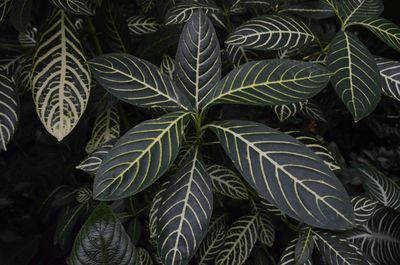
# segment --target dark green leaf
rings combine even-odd
[[[375,58],[378,67],[380,72],[380,74],[383,80],[382,83],[382,92],[386,95],[392,97],[397,100],[400,101],[400,77],[398,74],[400,70],[400,62],[387,59],[383,58]]]
[[[297,240],[298,239],[291,240],[283,252],[280,260],[278,264],[279,265],[299,265],[296,263],[295,256],[295,248]],[[311,258],[304,263],[300,265],[312,265],[313,263]]]
[[[94,11],[91,6],[90,3],[91,0],[50,0],[53,4],[67,12],[74,14],[81,15],[94,15]]]
[[[69,205],[65,207],[59,216],[57,225],[56,230],[54,236],[54,244],[58,244],[64,250],[68,245],[69,240],[70,240],[72,235],[72,231],[79,219],[82,215],[86,206],[85,204],[80,204],[72,206]]]
[[[367,18],[374,18],[379,16],[383,12],[384,8],[383,4],[381,0],[340,0],[340,13],[344,20],[342,24],[346,25],[354,21],[358,21]]]
[[[314,242],[313,238],[312,229],[308,228],[300,234],[297,240],[295,247],[295,258],[296,264],[303,264],[310,260],[314,247]]]
[[[10,20],[15,29],[19,31],[20,32],[24,32],[28,28],[30,21],[31,18],[32,0],[13,0],[12,6],[10,12]]]
[[[358,195],[360,196],[357,196],[352,199],[352,203],[354,207],[355,219],[356,223],[360,225],[363,225],[368,221],[375,211],[377,207],[379,202],[377,201],[372,200],[362,195]]]

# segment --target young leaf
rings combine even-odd
[[[103,87],[114,96],[131,104],[141,107],[159,107],[170,110],[176,110],[180,108],[188,111],[188,103],[187,99],[176,91],[171,80],[164,74],[159,71],[156,66],[146,61],[127,54],[109,54],[97,57],[90,62],[91,69],[94,76],[99,83]]]
[[[90,82],[91,80],[89,70],[85,63],[86,59],[72,22],[69,18],[62,10],[57,10],[49,21],[38,45],[34,58],[31,80],[33,92],[33,97],[37,113],[40,119],[48,132],[60,141],[71,132],[78,122],[86,108],[90,92]]]
[[[218,137],[227,155],[231,158],[237,169],[251,186],[263,197],[290,216],[300,221],[317,227],[334,230],[344,230],[352,227],[354,222],[353,208],[348,195],[340,182],[324,163],[310,150],[297,140],[283,133],[261,124],[244,121],[224,121],[215,123],[209,125],[212,130]]]
[[[175,159],[180,149],[183,134],[189,118],[190,113],[176,112],[168,114],[156,119],[146,121],[136,126],[123,135],[113,147],[98,169],[94,182],[94,197],[99,200],[115,200],[131,196],[141,191],[149,186],[162,176],[171,165]]]
[[[7,150],[7,146],[14,134],[16,130],[19,119],[19,103],[18,92],[15,85],[11,79],[2,71],[0,71],[0,151],[4,150],[5,151]]]
[[[298,265],[300,264],[296,263],[295,256],[295,249],[297,241],[297,239],[293,239],[293,240],[289,242],[289,243],[283,252],[280,260],[278,264],[279,265]],[[313,263],[311,258],[310,257],[307,261],[300,265],[312,265]]]
[[[298,113],[303,107],[306,103],[304,102],[297,102],[299,103],[295,103],[280,105],[273,106],[273,110],[280,122],[282,122],[292,117]]]
[[[24,32],[28,28],[30,21],[31,17],[32,5],[32,0],[13,0],[12,6],[10,12],[10,19],[11,23],[14,27],[14,28],[20,32]]]
[[[227,233],[224,245],[218,255],[215,262],[216,265],[223,265],[240,264],[244,263],[250,254],[257,240],[257,233],[258,231],[256,226],[258,215],[254,214],[255,215],[249,215],[243,216],[234,222],[231,226]]]
[[[241,46],[245,48],[264,50],[273,50],[288,49],[305,46],[315,40],[315,36],[308,27],[308,26],[298,19],[293,17],[281,15],[267,15],[255,18],[248,21],[244,24],[233,31],[226,40],[225,43],[230,45]]]
[[[247,63],[233,70],[223,79],[218,83],[208,102],[207,106],[219,103],[237,104],[258,105],[262,106],[271,105],[277,105],[300,102],[312,97],[322,90],[328,84],[330,77],[330,73],[322,66],[310,63],[288,60],[264,60]]]
[[[332,81],[337,93],[353,116],[356,122],[369,115],[375,108],[380,101],[381,93],[381,79],[374,58],[365,46],[360,42],[356,36],[351,33],[340,31],[331,42],[327,59],[328,68],[334,73]]]
[[[300,234],[298,238],[296,243],[294,253],[295,251],[295,258],[296,264],[303,264],[310,260],[314,247],[314,242],[313,238],[312,229],[311,228],[307,228],[304,232]]]
[[[68,264],[76,265],[106,264],[111,265],[128,265],[135,264],[137,257],[137,251],[131,242],[120,221],[113,213],[111,209],[106,204],[101,203],[92,213],[86,221],[76,237],[71,254],[68,260]]]
[[[147,34],[155,32],[157,32],[162,26],[161,22],[156,19],[152,17],[140,16],[133,16],[129,18],[128,17],[127,24],[128,22],[128,27],[131,33],[135,35],[140,35]]]
[[[221,80],[221,68],[222,68],[220,55],[219,44],[213,25],[206,15],[201,11],[195,11],[186,24],[183,29],[178,46],[176,58],[176,82],[198,112],[205,104],[205,100],[215,86]]]
[[[78,15],[94,15],[94,10],[92,10],[92,6],[90,4],[90,0],[51,0],[52,3],[61,9],[67,12]]]
[[[110,150],[114,145],[117,141],[117,139],[113,139],[100,146],[85,158],[76,168],[85,172],[91,175],[95,175],[95,174],[103,160],[108,154]]]
[[[179,24],[187,22],[192,16],[196,11],[201,11],[205,14],[210,16],[214,15],[218,15],[221,11],[218,6],[214,3],[210,2],[210,3],[193,2],[189,4],[184,3],[178,4],[170,9],[167,15],[166,21],[166,25],[175,24]]]
[[[257,224],[258,234],[258,240],[264,245],[268,247],[272,246],[275,240],[275,229],[270,216],[266,209],[262,206],[265,206],[257,200],[257,201],[252,200],[252,204],[253,210],[258,216]]]
[[[360,225],[363,225],[368,221],[375,211],[379,203],[380,202],[372,200],[362,195],[361,195],[354,197],[351,201],[354,207],[355,219],[356,223]]]
[[[383,4],[381,0],[341,0],[340,3],[340,13],[344,20],[342,24],[347,25],[351,22],[355,21],[359,21],[366,18],[374,18],[379,16],[383,12],[384,8]]]
[[[160,236],[157,238],[158,252],[162,260],[164,265],[188,264],[207,232],[208,225],[210,221],[213,207],[213,197],[211,189],[211,181],[197,147],[190,158],[188,158],[182,168],[175,173],[171,180],[171,184],[163,195],[163,200],[158,215],[157,234]]]
[[[400,62],[387,59],[383,58],[375,58],[380,74],[383,80],[382,85],[382,92],[388,96],[392,97],[397,100],[400,101],[400,75],[398,74],[400,70]]]
[[[144,13],[146,13],[150,11],[155,5],[155,0],[136,0],[136,2],[140,7]]]
[[[151,203],[149,214],[149,226],[150,238],[156,238],[158,234],[157,231],[157,227],[160,207],[164,197],[163,196],[165,192],[170,185],[170,181],[168,180],[164,182],[163,182],[160,187],[158,191],[155,195]]]
[[[152,259],[148,251],[142,248],[138,248],[138,261],[137,265],[152,265],[154,264]]]

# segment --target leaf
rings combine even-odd
[[[137,245],[139,242],[142,232],[143,228],[141,223],[139,217],[132,218],[128,225],[127,232],[130,235],[131,241],[133,245]],[[130,214],[129,212],[128,214]]]
[[[231,63],[233,63],[234,67],[238,67],[243,64],[256,60],[260,59],[259,55],[257,54],[253,51],[246,49],[243,48],[239,46],[230,45],[226,45],[226,49],[228,57]]]
[[[188,264],[207,232],[208,225],[210,221],[213,207],[213,197],[211,189],[211,181],[197,147],[180,170],[178,170],[171,179],[171,183],[163,195],[163,201],[160,208],[157,229],[158,239],[157,237],[158,252],[162,260],[164,265]]]
[[[235,172],[229,169],[219,165],[213,165],[206,168],[211,178],[212,182],[212,187],[214,191],[225,196],[235,199],[242,200],[248,200],[249,196],[246,187],[240,178]]]
[[[225,42],[228,45],[242,46],[243,48],[247,48],[263,50],[273,50],[288,49],[305,46],[315,40],[315,36],[308,27],[308,26],[298,19],[293,17],[282,15],[267,15],[251,19],[233,31],[227,38]]]
[[[334,74],[332,78],[332,82],[337,93],[353,116],[356,122],[369,115],[375,108],[380,101],[381,87],[381,79],[379,75],[379,71],[373,57],[366,47],[358,40],[356,36],[351,33],[340,31],[330,44],[327,60],[328,67]]]
[[[4,150],[5,151],[7,150],[7,146],[16,131],[17,125],[19,121],[19,103],[18,92],[15,85],[11,79],[2,71],[0,71],[0,151]]]
[[[117,139],[113,139],[103,144],[85,158],[76,168],[85,172],[91,175],[95,175],[95,174],[103,160],[108,154],[110,150],[114,145],[116,143]]]
[[[274,258],[268,251],[265,247],[256,245],[253,249],[248,260],[243,264],[250,265],[262,265],[271,264],[276,265],[275,259]]]
[[[315,238],[318,249],[322,256],[325,262],[329,265],[370,265],[368,261],[364,258],[361,252],[347,240],[336,235],[326,232],[318,232],[314,231]]]
[[[205,14],[201,11],[195,11],[186,24],[183,29],[178,46],[176,58],[176,63],[175,80],[177,84],[181,89],[194,107],[198,112],[206,103],[206,99],[221,78],[221,60],[218,40],[213,26],[211,22]]]
[[[272,246],[275,240],[275,231],[274,226],[268,212],[264,209],[263,204],[258,201],[256,201],[252,200],[252,204],[253,210],[258,216],[257,224],[258,234],[258,240],[264,245],[268,247]]]
[[[119,265],[128,265],[135,264],[137,257],[137,252],[135,248],[132,244],[119,219],[115,216],[110,208],[102,202],[92,213],[83,225],[76,238],[71,253],[71,255],[68,260],[68,264],[75,265],[89,265],[96,264]]]
[[[119,126],[120,118],[117,110],[115,107],[111,107],[104,112],[96,118],[94,126],[92,132],[91,138],[87,144],[85,149],[87,153],[91,153],[99,147],[113,139],[120,137],[120,124]]]
[[[212,217],[208,231],[206,236],[203,241],[202,241],[196,254],[197,265],[207,265],[212,263],[217,256],[223,245],[225,240],[226,232],[226,215],[222,215],[217,217]]]
[[[170,185],[170,181],[166,179],[161,185],[154,197],[151,203],[149,214],[149,226],[150,238],[156,238],[158,234],[157,233],[157,227],[160,207],[163,200],[164,194],[167,189]]]
[[[180,149],[183,134],[190,114],[181,112],[175,112],[163,116],[157,119],[149,120],[141,123],[130,130],[118,140],[100,166],[96,174],[94,182],[94,198],[100,200],[115,200],[134,195],[148,187],[164,174],[174,161]]]
[[[148,251],[142,248],[138,248],[138,264],[136,265],[152,265],[154,264],[152,259]]]
[[[136,0],[136,2],[140,7],[144,13],[146,13],[150,11],[155,5],[155,0]]]
[[[176,66],[175,65],[175,60],[168,55],[167,54],[163,54],[161,63],[160,67],[160,71],[170,77],[170,79],[173,79],[174,74]]]
[[[365,189],[369,197],[381,203],[385,206],[389,207],[395,210],[400,210],[400,188],[394,181],[387,177],[375,168],[371,166],[363,165],[359,165],[357,169],[362,179],[364,189]]]
[[[382,83],[382,92],[386,95],[392,97],[397,100],[400,101],[400,76],[398,75],[400,68],[400,62],[395,61],[383,58],[375,58],[380,74],[383,80]]]
[[[130,104],[141,107],[159,107],[170,110],[176,110],[180,108],[188,110],[186,103],[187,99],[185,98],[176,91],[171,80],[166,75],[161,73],[154,65],[149,62],[127,54],[106,54],[98,57],[90,61],[92,73],[101,86],[105,88],[110,93],[120,99]]]
[[[86,59],[80,42],[75,31],[74,25],[66,14],[59,9],[50,19],[42,36],[35,53],[31,78],[33,97],[37,113],[40,119],[48,132],[60,141],[71,132],[78,122],[86,108],[90,92],[90,82],[91,80],[89,70],[85,63]]]
[[[338,1],[336,0],[323,0],[321,1],[325,3],[336,13],[340,12],[339,11],[339,8]]]
[[[300,102],[312,97],[322,90],[329,83],[330,74],[321,66],[311,63],[288,60],[272,59],[274,60],[264,60],[247,63],[233,70],[223,79],[219,82],[209,100],[207,106],[219,103],[237,104],[258,105],[262,106],[269,105],[279,105]]]
[[[256,225],[258,216],[259,215],[255,214],[253,215],[249,215],[243,216],[234,222],[231,226],[227,233],[224,245],[218,255],[215,262],[216,265],[232,265],[230,264],[240,265],[244,263],[250,254],[257,240],[257,229]]]
[[[365,230],[359,231],[347,238],[361,249],[361,250],[377,264],[394,265],[398,264],[400,257],[400,230],[398,224],[400,220],[400,215],[399,213],[388,208],[381,208],[375,212],[365,227]]]
[[[384,8],[383,4],[381,0],[341,0],[340,3],[340,13],[344,20],[343,23],[345,26],[354,21],[358,21],[367,18],[373,18],[377,17],[383,13]]]
[[[307,102],[297,102],[299,103],[294,103],[281,105],[277,105],[273,106],[273,110],[280,122],[282,122],[292,117],[298,113],[303,107],[306,103]]]
[[[263,197],[290,216],[302,222],[317,227],[334,230],[344,230],[353,226],[354,219],[353,208],[348,195],[340,182],[324,163],[310,150],[297,140],[283,133],[261,124],[243,121],[224,121],[208,125],[217,136],[226,153],[232,160],[235,166],[249,184]]]
[[[378,201],[375,201],[368,198],[362,195],[358,195],[351,200],[354,207],[355,219],[356,223],[360,225],[364,225],[368,221],[375,211],[378,205]]]
[[[157,32],[162,26],[161,22],[156,19],[156,18],[152,17],[148,17],[139,15],[140,16],[133,16],[129,17],[127,21],[130,32],[134,34],[135,35],[140,35],[147,34],[155,32]]]
[[[296,264],[305,264],[309,259],[310,261],[313,252],[314,246],[314,242],[313,237],[312,230],[313,229],[309,228],[307,230],[300,234],[298,238],[296,243],[294,252],[295,254],[295,258]]]
[[[0,3],[0,23],[7,17],[12,1],[13,0],[2,0]]]
[[[281,218],[286,219],[287,218],[285,214],[279,209],[274,206],[274,205],[269,202],[264,198],[261,197],[257,197],[261,205],[262,203],[262,208],[263,208],[269,212],[270,213],[276,216],[283,217]]]
[[[280,260],[278,264],[279,265],[297,265],[296,261],[295,260],[295,249],[297,241],[297,239],[293,239],[293,240],[289,242],[289,243],[283,252]],[[311,258],[301,265],[312,265],[313,263]]]
[[[290,4],[282,7],[281,13],[292,13],[306,18],[317,19],[325,19],[334,16],[335,14],[332,9],[331,6],[323,1],[309,1],[307,2],[303,2],[295,4]]]
[[[37,28],[33,27],[34,28],[29,28],[24,31],[19,33],[18,36],[18,40],[21,45],[25,47],[32,47],[36,46],[37,42]],[[28,60],[29,60],[33,59],[29,56]]]
[[[20,32],[24,32],[28,27],[31,19],[32,1],[33,0],[13,0],[12,6],[10,12],[10,19],[11,23],[16,30]]]
[[[319,106],[311,102],[307,102],[300,111],[300,113],[305,117],[314,120],[322,122],[327,122],[322,111]]]
[[[174,24],[179,24],[187,22],[192,16],[195,12],[196,11],[203,11],[205,15],[211,16],[212,15],[218,15],[221,11],[217,5],[216,7],[215,3],[214,3],[210,5],[205,3],[197,2],[193,2],[189,4],[184,3],[178,4],[173,7],[168,11],[166,20],[165,24],[167,25]]]
[[[51,0],[51,2],[59,8],[67,12],[78,15],[94,15],[94,10],[91,8],[89,0]]]
[[[54,236],[54,244],[60,245],[61,249],[66,249],[70,240],[72,235],[72,231],[80,218],[83,214],[86,204],[79,204],[71,206],[69,205],[64,208],[59,217],[56,229]]]
[[[146,58],[165,52],[172,47],[176,47],[177,43],[178,43],[182,28],[178,26],[172,25],[174,26],[166,26],[160,31],[153,33],[148,34],[141,37],[141,41],[138,46],[136,50],[135,54],[140,54],[141,57]]]
[[[92,190],[90,188],[86,187],[81,187],[76,193],[76,201],[79,203],[85,203],[92,199]]]

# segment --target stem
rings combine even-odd
[[[93,39],[96,49],[97,55],[101,55],[103,53],[102,50],[101,45],[97,36],[96,29],[91,18],[87,16],[85,18],[87,23],[89,32],[91,35]]]

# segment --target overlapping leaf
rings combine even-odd
[[[226,45],[226,50],[229,60],[233,63],[234,67],[238,67],[243,64],[252,61],[260,59],[259,55],[255,53],[255,52],[248,49],[244,49],[243,47],[231,45]]]
[[[311,259],[311,256],[314,249],[314,241],[313,237],[312,230],[311,228],[308,228],[300,234],[297,240],[295,247],[295,258],[296,264],[304,264],[309,260]]]
[[[340,13],[344,20],[342,24],[346,25],[351,22],[358,21],[367,18],[373,18],[377,17],[382,13],[384,8],[383,4],[381,0],[341,0],[340,3]]]
[[[11,23],[14,27],[14,28],[20,32],[24,32],[28,27],[31,21],[32,1],[33,0],[13,0],[12,6],[10,12],[10,19]]]
[[[90,91],[90,75],[80,42],[75,31],[74,25],[67,15],[61,10],[57,10],[49,21],[38,45],[34,58],[31,80],[33,92],[33,97],[37,113],[40,119],[48,132],[60,141],[71,132],[78,122],[86,108]]]
[[[161,64],[160,67],[160,71],[167,75],[172,79],[175,71],[175,60],[168,55],[166,54],[164,54],[162,58]]]
[[[353,116],[356,122],[369,115],[375,108],[380,101],[381,91],[381,79],[374,58],[365,46],[358,40],[356,36],[351,33],[341,31],[336,36],[330,45],[327,61],[328,67],[334,74],[332,78],[332,82],[337,93]]]
[[[388,96],[392,97],[399,101],[400,101],[400,74],[399,76],[400,68],[400,62],[387,59],[383,58],[375,58],[380,74],[383,80],[382,83],[382,92]]]
[[[117,139],[113,139],[99,147],[85,158],[76,168],[85,172],[91,175],[94,175],[98,169],[103,160],[108,154],[110,150],[114,145],[116,143]]]
[[[263,207],[264,205],[257,200],[256,201],[252,200],[252,204],[253,210],[258,216],[257,224],[258,236],[258,240],[264,245],[268,247],[270,247],[274,244],[275,238],[275,229],[270,216],[267,210]]]
[[[332,10],[331,6],[323,1],[307,1],[309,2],[291,3],[283,6],[281,12],[284,13],[291,13],[296,14],[303,17],[315,19],[323,19],[331,17],[335,15],[334,11]]]
[[[58,244],[62,249],[66,249],[68,243],[71,238],[71,234],[73,229],[82,215],[85,208],[85,204],[79,204],[77,205],[69,205],[64,208],[59,217],[56,229],[54,236],[54,244]]]
[[[29,28],[26,30],[18,34],[18,39],[19,43],[25,47],[32,47],[36,46],[37,42],[37,30],[34,26],[33,28]],[[31,58],[30,56],[29,58]]]
[[[228,37],[225,42],[226,44],[261,50],[273,50],[288,49],[305,46],[315,40],[315,37],[307,25],[297,18],[283,15],[267,15],[255,18],[248,21],[244,24],[233,31]]]
[[[127,24],[128,22],[128,27],[131,33],[135,35],[141,35],[156,32],[160,29],[162,25],[161,22],[156,19],[157,18],[142,16],[133,16],[129,18],[128,17]]]
[[[319,106],[311,102],[306,102],[308,103],[304,105],[300,112],[303,116],[309,119],[310,119],[322,122],[326,122],[326,120],[322,111]]]
[[[91,4],[91,0],[51,0],[52,3],[61,9],[70,13],[80,15],[94,15],[94,12],[93,7]]]
[[[155,0],[136,0],[136,2],[145,13],[149,12],[155,5]]]
[[[136,126],[123,135],[113,147],[98,169],[94,183],[94,195],[97,199],[104,200],[114,200],[127,197],[136,194],[156,181],[171,165],[175,159],[179,151],[181,144],[184,131],[187,124],[189,113],[177,112],[164,115],[160,118],[146,121]]]
[[[354,207],[355,219],[356,223],[360,225],[362,225],[366,223],[370,218],[374,212],[377,208],[378,204],[378,201],[375,201],[368,198],[362,195],[360,195],[355,197],[351,200]]]
[[[293,240],[289,242],[289,243],[285,249],[282,254],[282,256],[278,264],[279,265],[297,265],[295,258],[295,249],[297,241],[297,239],[293,239]],[[300,265],[312,265],[313,263],[311,258],[310,258],[303,264]]]
[[[280,105],[273,106],[273,110],[280,122],[282,122],[292,117],[298,113],[303,107],[306,103],[304,102],[298,102],[300,103],[295,103]]]
[[[97,57],[90,62],[92,72],[99,84],[116,97],[129,103],[141,107],[159,107],[170,110],[175,110],[181,108],[187,110],[188,100],[175,91],[173,84],[169,77],[159,71],[156,66],[146,61],[127,54],[110,54]]]
[[[200,10],[209,16],[218,16],[221,11],[217,5],[211,1],[207,3],[198,2],[186,3],[181,3],[174,6],[169,10],[167,16],[166,21],[166,25],[173,24],[179,24],[184,23],[189,20],[189,19],[195,12]]]
[[[182,168],[175,173],[171,180],[171,184],[163,195],[163,200],[158,215],[157,231],[159,236],[157,239],[158,251],[164,265],[188,264],[207,232],[208,225],[210,221],[213,207],[213,198],[211,188],[211,181],[197,147],[193,153],[186,161]]]
[[[137,265],[152,265],[154,264],[152,259],[148,251],[143,248],[138,248],[138,261]]]
[[[207,106],[218,103],[242,104],[255,105],[277,105],[300,102],[305,100],[315,95],[323,89],[328,83],[331,75],[321,66],[311,63],[288,60],[261,60],[247,63],[233,70],[223,79],[216,86]]]
[[[285,134],[261,124],[243,121],[224,121],[211,124],[210,127],[217,136],[225,151],[232,160],[238,170],[252,187],[263,197],[290,216],[305,223],[318,227],[335,230],[344,230],[353,226],[354,218],[353,209],[349,197],[340,182],[323,162],[309,149],[299,141]]]
[[[161,204],[163,201],[163,196],[170,184],[169,180],[163,182],[154,197],[151,203],[149,214],[149,226],[150,238],[156,238],[158,233],[157,232],[157,227],[159,215],[160,215],[159,212]]]

